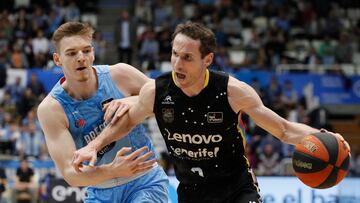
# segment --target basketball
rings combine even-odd
[[[294,154],[292,158],[293,166],[296,176],[306,185],[313,188],[323,189],[332,187],[340,182],[346,175],[349,169],[350,153],[344,144],[335,136],[329,133],[321,132],[306,136],[300,143],[296,145]]]

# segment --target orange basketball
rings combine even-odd
[[[313,188],[325,189],[333,186],[339,183],[346,175],[349,169],[350,153],[344,144],[335,136],[329,133],[321,132],[306,136],[300,143],[296,145],[295,151],[292,158],[294,171],[297,177],[305,184]]]

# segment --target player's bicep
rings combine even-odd
[[[281,139],[286,129],[286,120],[281,117],[274,112],[270,109],[263,105],[260,97],[252,87],[243,82],[237,80],[231,77],[230,76],[228,88],[229,94],[229,102],[233,109],[237,112],[241,111],[249,115],[252,120],[259,126],[269,132],[273,135]]]
[[[64,118],[65,115],[61,113],[58,109],[52,109],[51,114],[49,110],[50,105],[40,105],[38,109],[38,115],[39,121],[45,136],[45,141],[50,155],[57,165],[62,172],[71,166],[71,161],[73,154],[75,150],[75,145],[70,133],[67,128]]]
[[[128,64],[123,63],[119,63],[114,65],[110,66],[110,73],[113,79],[116,83],[118,88],[127,96],[138,95],[140,90],[145,84],[151,80],[150,78],[149,78],[143,73],[134,67]]]

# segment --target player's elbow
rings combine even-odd
[[[66,182],[72,187],[77,187],[88,186],[81,181],[83,181],[80,177],[76,172],[72,171],[68,170],[70,171],[62,171],[63,177]]]

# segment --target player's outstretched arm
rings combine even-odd
[[[127,113],[122,116],[116,123],[112,124],[111,123],[103,130],[99,136],[98,136],[86,146],[78,150],[74,153],[74,157],[72,165],[77,170],[81,163],[85,161],[89,161],[90,166],[94,164],[94,157],[96,157],[96,153],[105,146],[110,143],[122,138],[129,133],[132,128],[143,121],[145,118],[153,115],[153,109],[155,94],[155,82],[156,81],[152,80],[147,83],[144,86],[141,90],[137,101],[130,108]]]
[[[146,161],[152,154],[149,152],[139,157],[138,155],[147,150],[146,148],[140,149],[128,155],[124,155],[131,150],[127,149],[120,150],[113,162],[97,167],[90,167],[84,166],[81,173],[72,167],[72,162],[73,154],[76,149],[73,139],[68,129],[68,122],[65,114],[62,108],[58,102],[50,96],[47,96],[39,106],[38,109],[38,117],[42,128],[44,132],[47,146],[50,155],[55,162],[57,167],[59,168],[66,181],[73,186],[86,186],[98,184],[114,177],[125,177],[148,170],[152,165],[151,161]]]
[[[249,115],[254,122],[259,126],[286,143],[292,144],[294,145],[300,142],[300,140],[305,136],[314,133],[319,132],[319,130],[304,124],[287,121],[287,120],[281,117],[270,109],[264,106],[260,98],[254,89],[245,83],[238,80],[230,76],[228,89],[229,93],[229,101],[235,112],[242,111]]]

